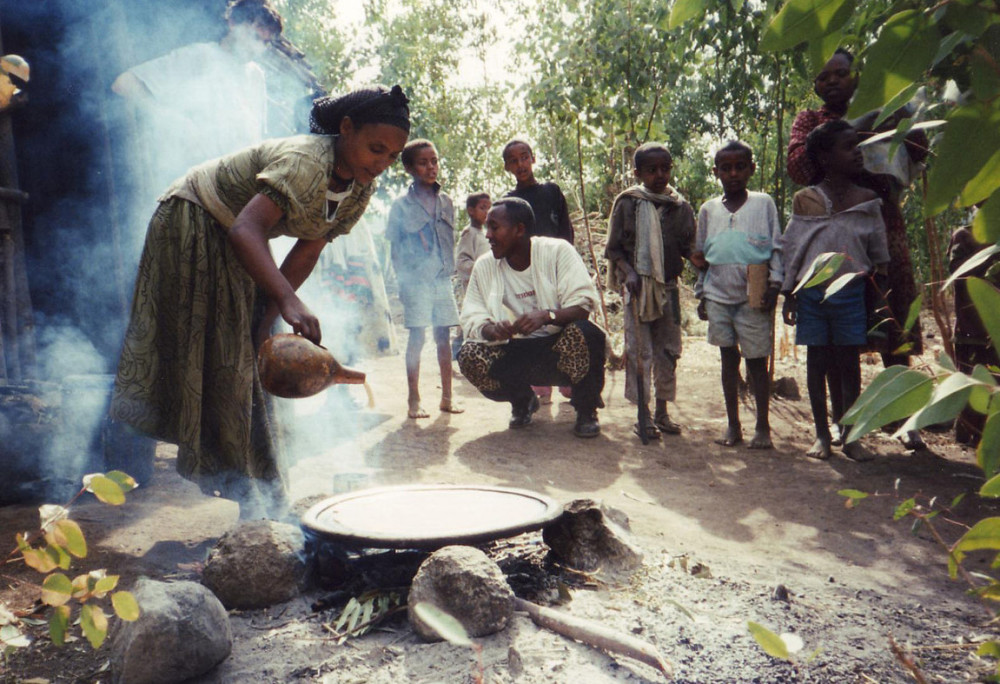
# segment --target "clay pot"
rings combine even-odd
[[[364,384],[365,373],[341,366],[326,348],[314,344],[302,336],[289,333],[273,335],[262,344],[258,353],[258,367],[263,388],[273,395],[285,398],[302,398],[311,396],[334,384]]]

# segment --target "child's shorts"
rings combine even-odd
[[[796,344],[810,346],[864,346],[867,342],[867,315],[866,311],[864,281],[857,280],[839,291],[823,302],[825,291],[818,287],[801,289],[796,296],[798,301],[796,331]]]
[[[399,294],[404,310],[404,324],[405,328],[449,327],[458,325],[458,312],[450,277],[438,277],[427,281],[401,283]]]
[[[766,357],[772,353],[772,312],[751,308],[747,302],[736,304],[725,304],[706,299],[706,310],[708,318],[708,326],[707,341],[713,345],[723,347],[739,346],[742,357],[750,359]]]

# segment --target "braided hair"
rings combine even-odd
[[[389,89],[382,85],[358,90],[339,96],[325,96],[314,101],[310,117],[310,129],[312,133],[332,135],[339,134],[342,120],[348,116],[357,127],[366,124],[384,123],[400,128],[408,133],[410,128],[408,99],[398,84]]]

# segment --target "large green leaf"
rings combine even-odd
[[[68,629],[71,612],[70,607],[66,605],[53,608],[49,621],[49,631],[50,637],[55,645],[62,646],[65,642],[65,635]]]
[[[84,535],[80,527],[75,521],[68,519],[62,519],[53,524],[51,530],[46,536],[50,543],[60,546],[67,552],[78,558],[86,557],[87,553],[87,547]]]
[[[759,43],[759,49],[763,51],[775,51],[784,50],[825,35],[842,27],[854,12],[855,0],[789,0],[772,20],[766,29]]]
[[[979,278],[969,278],[966,283],[968,293],[990,338],[993,347],[1000,353],[1000,312],[1000,291],[987,281]]]
[[[819,38],[814,39],[810,41],[807,47],[806,54],[811,73],[818,74],[833,55],[837,48],[841,46],[844,42],[844,35],[842,29],[837,29]]]
[[[998,190],[979,208],[973,220],[972,231],[975,238],[979,241],[987,244],[1000,242],[1000,190]]]
[[[85,485],[86,489],[95,495],[101,502],[113,505],[122,505],[125,501],[125,496],[120,485],[110,478],[102,474],[96,474],[85,478]]]
[[[103,612],[101,608],[95,604],[87,603],[82,606],[80,612],[80,621],[81,629],[93,648],[99,648],[106,638],[108,625],[107,617]]]
[[[809,288],[824,283],[832,277],[841,266],[846,257],[845,253],[831,252],[827,252],[817,256],[809,266],[806,272],[797,286],[793,289],[793,294],[804,288]]]
[[[748,620],[748,629],[753,637],[764,651],[772,657],[782,659],[788,661],[790,657],[786,643],[777,634],[757,623]]]
[[[976,453],[977,461],[987,478],[993,477],[1000,469],[1000,412],[996,412],[987,417]],[[999,494],[991,494],[991,496],[1000,496]]]
[[[140,615],[140,609],[134,595],[127,591],[119,591],[111,595],[112,604],[116,615],[123,620],[131,622],[137,620]]]
[[[922,308],[923,298],[923,294],[919,294],[911,303],[903,327],[903,331],[910,331],[916,323]]]
[[[929,23],[923,12],[907,10],[897,13],[888,19],[875,43],[867,52],[858,87],[849,109],[848,116],[852,118],[883,106],[902,90],[920,78],[930,66],[938,50],[939,38],[936,28]]]
[[[973,388],[980,384],[976,379],[962,373],[952,373],[936,386],[930,398],[925,406],[909,418],[899,430],[897,434],[901,434],[911,430],[915,430],[928,426],[953,420],[966,405]]]
[[[703,0],[675,0],[669,16],[669,21],[668,28],[672,30],[680,26],[689,20],[701,15],[704,11]]]
[[[960,196],[960,203],[964,206],[970,206],[988,198],[1000,187],[1000,150],[997,150],[983,165],[975,176],[965,185]]]
[[[996,517],[982,519],[965,533],[955,544],[949,557],[949,575],[954,578],[957,571],[957,564],[961,563],[967,552],[978,550],[1000,550],[1000,518]]]
[[[60,606],[65,604],[71,600],[73,591],[71,580],[65,575],[61,573],[52,573],[45,578],[42,585],[42,601],[46,604],[52,606]]]
[[[942,291],[959,278],[983,264],[1000,251],[1000,245],[993,245],[978,252],[967,260],[946,280],[942,286]]]
[[[939,143],[935,147],[936,155],[928,175],[928,190],[924,213],[931,217],[946,209],[970,179],[972,179],[1000,147],[1000,109],[983,103],[972,103],[955,109],[946,116],[948,124]]]
[[[842,420],[846,424],[853,425],[846,441],[852,442],[871,431],[888,424],[911,416],[922,408],[932,395],[934,379],[930,376],[903,366],[890,366],[877,376],[865,389],[852,407],[847,411]]]

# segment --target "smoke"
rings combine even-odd
[[[218,46],[228,30],[222,18],[226,0],[53,0],[25,3],[0,0],[5,53],[20,53],[32,66],[28,107],[13,115],[21,187],[32,197],[24,209],[27,268],[35,313],[38,360],[35,376],[58,386],[61,430],[34,463],[32,476],[61,482],[102,467],[111,384],[131,302],[133,284],[147,226],[160,192],[188,167],[264,139],[306,131],[310,90],[296,66],[269,52],[259,66],[232,68],[232,58]],[[347,250],[329,249],[302,296],[323,322],[326,342],[342,362],[359,362],[365,355],[394,350],[391,327],[374,346],[365,336],[372,311],[386,312],[384,289],[371,238],[362,230]],[[293,407],[288,444],[292,453],[314,455],[317,448],[352,434],[354,415],[340,409],[357,398],[334,392],[324,408]],[[112,86],[128,70],[153,94],[153,99],[114,94]],[[17,429],[0,411],[0,436]],[[259,76],[268,99],[253,89]],[[320,430],[313,416],[323,418]],[[295,436],[308,431],[308,440]]]

